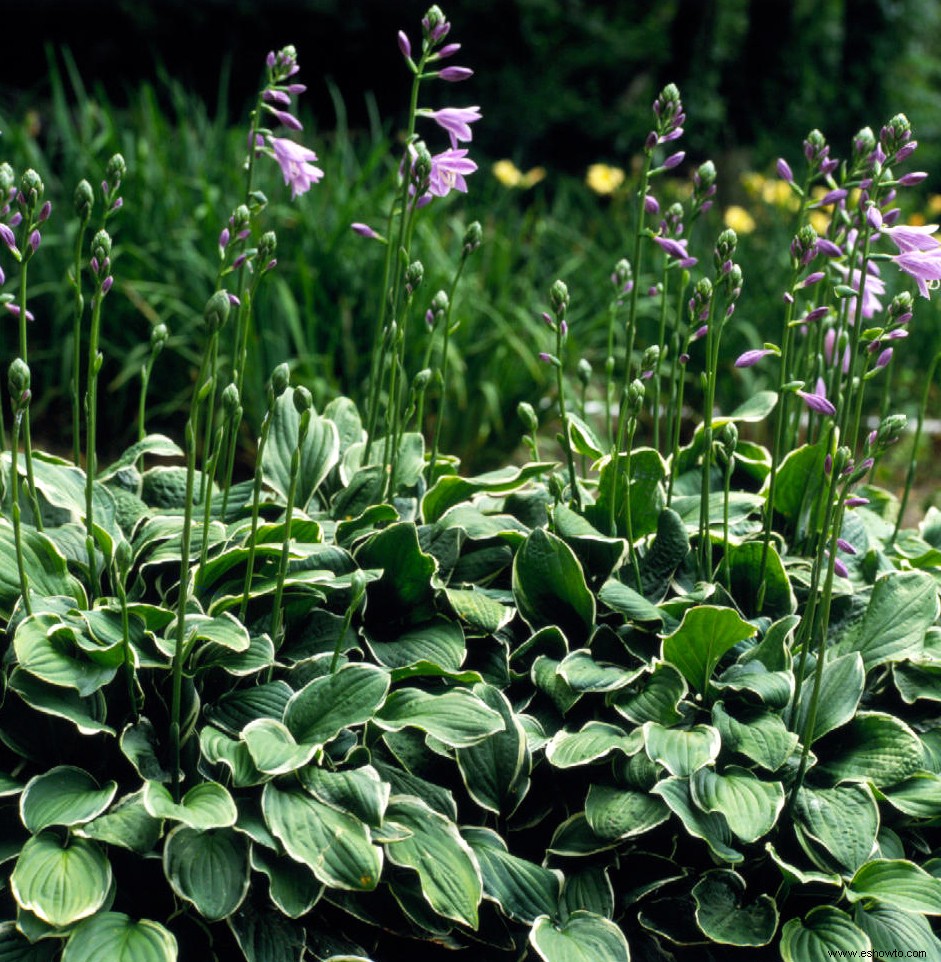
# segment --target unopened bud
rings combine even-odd
[[[120,153],[115,153],[109,160],[106,167],[106,178],[112,186],[112,190],[117,190],[127,171],[126,163],[123,157]]]
[[[284,362],[275,367],[271,376],[271,386],[275,397],[280,397],[285,391],[290,383],[290,369],[287,363]]]
[[[24,174],[21,183],[21,190],[29,207],[34,208],[43,195],[44,191],[44,185],[42,179],[34,169],[30,168]]]
[[[293,392],[293,401],[295,409],[299,415],[310,410],[313,404],[312,396],[309,390],[305,386],[301,385],[295,388]]]
[[[236,384],[230,382],[225,388],[222,393],[222,403],[226,418],[230,420],[235,420],[237,416],[240,416],[241,411],[239,390]]]
[[[162,323],[158,323],[151,331],[150,340],[150,344],[154,353],[158,353],[162,348],[168,338],[169,334],[166,324]]]
[[[20,406],[22,397],[30,390],[31,382],[31,375],[29,367],[22,358],[17,357],[11,363],[8,370],[8,389],[14,409]]]
[[[581,358],[578,362],[577,369],[577,374],[580,382],[586,389],[590,382],[593,371],[590,362],[585,358]]]
[[[539,423],[534,409],[530,403],[523,401],[518,404],[517,409],[517,414],[531,433],[535,433],[538,429]]]
[[[87,223],[91,216],[94,204],[94,191],[90,183],[86,180],[81,180],[77,186],[73,198],[73,204],[75,212],[83,224]]]
[[[208,300],[204,309],[204,321],[210,334],[217,333],[223,328],[228,319],[231,308],[228,292],[224,290],[218,290]]]
[[[569,303],[570,297],[567,286],[561,279],[554,281],[549,292],[549,298],[550,304],[557,317],[562,318]]]
[[[469,255],[478,249],[482,241],[483,230],[479,221],[473,221],[466,229],[463,240],[462,249],[464,256]]]
[[[420,287],[424,277],[424,269],[421,261],[416,260],[409,264],[405,272],[405,283],[408,294],[411,294]]]

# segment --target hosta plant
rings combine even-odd
[[[941,250],[928,232],[892,227],[892,192],[917,178],[892,173],[914,150],[904,117],[858,137],[849,162],[837,163],[817,131],[807,138],[802,186],[783,160],[778,169],[807,210],[812,186],[827,184],[833,216],[826,238],[798,222],[783,287],[782,338],[739,358],[739,367],[775,357],[779,384],[726,415],[713,412],[723,336],[743,293],[734,232],[723,231],[702,271],[682,230],[712,203],[715,168],[698,167],[689,206],[660,214],[652,184],[682,163],[683,103],[672,85],[658,96],[638,187],[633,256],[616,264],[600,418],[567,401],[568,286],[560,281],[549,291],[547,362],[557,368],[558,451],[541,440],[534,408],[526,409],[532,460],[469,478],[422,430],[424,410],[443,417],[453,290],[482,237],[478,224],[468,226],[449,290],[424,298],[413,223],[474,171],[465,147],[479,110],[420,107],[424,81],[467,79],[467,68],[440,65],[457,51],[442,12],[433,6],[422,22],[421,49],[398,37],[414,83],[399,183],[384,233],[356,224],[387,251],[366,411],[340,396],[319,412],[285,363],[272,373],[252,477],[237,480],[233,452],[242,417],[240,392],[257,290],[276,265],[276,241],[251,170],[269,155],[296,196],[320,179],[314,153],[264,127],[268,119],[295,130],[296,52],[273,52],[250,130],[245,197],[220,235],[217,289],[206,293],[204,346],[181,444],[147,431],[142,403],[139,441],[109,464],[96,461],[98,339],[116,266],[104,217],[83,254],[94,191],[77,192],[76,343],[88,342],[87,372],[74,374],[73,423],[86,422],[69,460],[32,448],[28,429],[32,388],[25,332],[9,372],[10,444],[3,440],[0,597],[5,642],[0,710],[3,886],[0,958],[25,962],[232,960],[252,962],[466,956],[570,962],[779,958],[791,962],[912,949],[939,959],[941,771],[940,515],[931,511],[916,532],[899,527],[895,496],[865,483],[873,462],[902,434],[902,419],[890,416],[865,431],[865,386],[887,368],[912,316],[912,296],[900,293],[883,310],[876,244],[885,235],[901,249],[893,260],[928,292]],[[20,273],[11,313],[28,318],[26,272],[48,217],[38,173],[4,174],[9,199],[0,233]],[[404,345],[426,303],[431,331],[425,369],[408,372]],[[657,258],[655,335],[647,346],[638,286]],[[688,431],[680,418],[696,369],[706,415]],[[115,214],[125,165],[112,159],[99,203]],[[433,155],[415,129],[429,117],[452,138],[452,147]],[[743,435],[770,417],[771,449]],[[142,380],[146,391],[165,333],[157,331]]]

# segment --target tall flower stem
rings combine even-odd
[[[660,310],[658,328],[658,360],[656,369],[653,375],[653,397],[652,401],[653,415],[653,436],[652,445],[656,451],[660,452],[661,392],[661,379],[660,364],[664,354],[666,339],[666,326],[669,289],[668,258],[664,254],[664,264],[662,274]]]
[[[22,409],[22,426],[28,493],[35,526],[40,532],[44,529],[35,482],[32,453],[29,406]],[[27,253],[23,258],[18,295],[19,321],[19,344],[20,356],[24,363],[28,363],[27,324],[27,267],[29,256]]]
[[[854,388],[857,395],[854,404],[844,403],[842,407],[840,426],[840,436],[847,439],[847,443],[851,450],[855,450],[858,428],[858,417],[855,412],[861,411],[862,401],[861,396],[864,392],[865,384],[862,373],[857,378],[854,374],[862,332],[863,310],[867,272],[870,252],[871,233],[865,221],[860,229],[860,237],[857,241],[857,247],[862,243],[862,253],[859,269],[859,286],[856,298],[855,314],[850,333],[850,351],[851,365],[847,387],[847,401],[853,396]],[[853,435],[849,434],[851,411],[854,418]]]
[[[148,388],[157,356],[159,355],[168,336],[167,326],[161,322],[153,328],[150,338],[150,352],[147,360],[141,368],[141,387],[138,411],[138,440],[142,441],[146,436],[146,412]]]
[[[19,582],[25,610],[28,615],[32,614],[31,602],[29,592],[29,582],[24,559],[19,498],[18,452],[19,444],[19,434],[24,412],[28,406],[30,398],[30,374],[28,366],[20,357],[11,363],[8,380],[13,414],[13,431],[11,453],[11,514],[14,532],[14,539]]]
[[[239,620],[244,623],[246,619],[257,546],[256,540],[259,515],[260,495],[263,482],[263,458],[274,414],[277,397],[287,389],[289,376],[287,365],[281,365],[273,372],[268,393],[267,409],[262,421],[257,447],[254,476],[250,533],[247,540],[248,552],[242,596],[239,612]]]
[[[705,377],[705,396],[703,404],[703,454],[700,499],[699,544],[699,567],[700,577],[710,579],[712,569],[712,547],[710,527],[711,472],[713,437],[713,424],[718,357],[719,337],[720,333],[715,322],[715,306],[718,292],[714,291],[709,306],[709,315],[706,322],[707,330],[706,350],[707,366]]]
[[[941,351],[934,356],[927,372],[917,418],[910,458],[896,522],[888,544],[892,545],[897,537],[903,523],[911,492],[918,463],[918,454],[930,392],[941,358]]]
[[[293,452],[290,467],[290,478],[285,512],[284,533],[272,610],[271,635],[276,652],[281,645],[283,632],[283,615],[282,606],[284,586],[290,553],[292,520],[298,480],[300,469],[301,453],[309,428],[311,416],[310,410],[312,401],[309,391],[303,387],[294,388],[294,403],[300,417],[298,428],[297,442]]]
[[[80,390],[81,368],[81,328],[84,309],[84,299],[82,291],[82,257],[86,229],[91,217],[94,192],[88,181],[82,180],[75,191],[75,207],[80,219],[75,241],[72,270],[68,278],[74,292],[73,305],[72,360],[71,395],[72,404],[73,460],[77,467],[81,462],[81,399]]]
[[[574,454],[570,438],[569,417],[566,404],[563,367],[560,363],[556,368],[558,397],[562,427],[562,433],[568,466],[571,495],[577,510],[581,513],[582,507],[581,494],[578,485]],[[561,362],[562,348],[562,325],[558,324],[556,334],[556,347],[557,355]]]

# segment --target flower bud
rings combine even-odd
[[[30,167],[24,174],[21,183],[21,190],[26,199],[27,206],[34,208],[43,195],[44,191],[44,184],[38,173]]]
[[[869,157],[875,149],[876,145],[876,138],[871,128],[867,126],[858,131],[854,137],[852,143],[852,163],[854,170],[867,165]]]
[[[902,414],[892,414],[884,418],[881,422],[876,432],[874,447],[883,448],[896,442],[905,430],[907,423],[907,417]]]
[[[731,463],[738,443],[738,430],[734,422],[729,421],[719,430],[718,439],[719,446],[718,450],[720,455],[727,465]]]
[[[552,285],[549,292],[549,299],[551,307],[558,318],[564,318],[565,312],[570,300],[570,296],[566,285],[561,279],[557,279]]]
[[[718,268],[733,257],[737,246],[737,234],[732,228],[726,228],[719,236],[717,240],[714,252],[714,258],[717,269]]]
[[[167,326],[163,323],[159,323],[151,330],[150,340],[150,344],[154,353],[158,353],[163,347],[169,335]]]
[[[422,394],[427,388],[433,375],[432,369],[427,368],[422,368],[415,376],[413,380],[412,387],[413,392],[417,395]]]
[[[430,40],[436,32],[440,30],[441,26],[447,22],[445,16],[439,6],[433,4],[428,10],[422,19],[422,27],[425,38]]]
[[[293,401],[296,412],[302,415],[311,409],[313,404],[312,396],[309,390],[305,386],[301,385],[295,388],[293,392]]]
[[[803,143],[803,147],[804,155],[811,169],[817,169],[827,158],[829,154],[829,149],[824,136],[818,129],[813,129],[807,136]]]
[[[223,328],[229,317],[231,306],[227,291],[219,289],[208,300],[204,309],[204,321],[210,334],[217,333]]]
[[[911,126],[906,116],[901,113],[893,117],[880,131],[880,144],[888,158],[893,158],[911,138]]]
[[[92,186],[88,181],[83,179],[77,186],[73,198],[73,204],[76,215],[79,217],[83,225],[88,223],[91,217],[94,204],[94,192]]]
[[[629,412],[632,416],[636,416],[642,408],[645,396],[645,386],[641,380],[635,378],[627,389],[626,394],[626,400]]]
[[[578,362],[577,369],[577,375],[579,380],[583,387],[587,388],[590,382],[592,374],[592,367],[589,361],[585,358],[581,358]]]
[[[422,141],[418,141],[414,148],[415,154],[412,164],[412,180],[421,190],[429,178],[432,170],[432,158],[426,144]]]
[[[6,161],[0,164],[0,192],[3,196],[0,200],[5,200],[15,183],[15,174],[12,167]]]
[[[120,153],[115,153],[109,160],[106,166],[106,178],[111,185],[113,190],[117,190],[126,174],[127,169],[125,160]]]
[[[275,397],[280,397],[285,391],[290,383],[290,368],[286,362],[281,362],[273,371],[271,377],[271,386]]]
[[[535,411],[530,403],[523,401],[518,404],[517,409],[517,414],[531,433],[535,433],[538,429],[539,425]]]
[[[790,251],[791,255],[798,266],[807,266],[817,254],[817,232],[810,224],[804,224],[792,240]]]
[[[20,406],[22,397],[30,390],[31,382],[31,375],[29,367],[22,358],[17,357],[11,363],[8,370],[8,389],[14,409]]]
[[[424,269],[421,261],[415,260],[406,268],[405,275],[405,284],[408,295],[410,295],[421,286],[424,276]]]
[[[240,397],[238,387],[234,382],[230,382],[223,391],[221,397],[223,409],[225,416],[228,420],[233,420],[241,414]]]
[[[101,229],[94,235],[91,246],[91,253],[92,257],[99,265],[96,269],[96,273],[106,272],[105,262],[110,260],[112,248],[112,242],[109,234],[106,230]]]
[[[465,232],[462,244],[462,253],[466,256],[472,253],[478,249],[482,241],[482,227],[479,221],[473,221],[467,228]]]
[[[651,345],[645,349],[642,356],[640,368],[641,370],[641,379],[645,380],[650,378],[655,372],[659,364],[660,358],[660,349],[658,345]]]

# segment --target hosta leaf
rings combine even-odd
[[[696,725],[689,729],[666,728],[655,722],[646,722],[643,727],[643,734],[646,753],[651,760],[664,766],[672,775],[687,777],[707,765],[713,763],[718,756],[721,745],[720,733],[714,728],[706,725]]]
[[[797,828],[806,838],[818,842],[817,856],[814,860],[823,867],[830,869],[834,861],[841,872],[852,873],[865,863],[872,852],[879,827],[879,813],[877,804],[868,786],[856,784],[826,789],[803,786],[797,795],[794,808]]]
[[[585,805],[585,816],[593,832],[604,839],[623,839],[641,835],[661,824],[669,818],[670,812],[662,800],[645,792],[615,788],[593,783],[589,789]]]
[[[492,830],[480,828],[467,828],[461,832],[476,856],[482,875],[484,896],[498,904],[505,915],[516,921],[530,925],[539,915],[557,915],[560,894],[560,873],[553,871],[509,853],[504,841]]]
[[[390,669],[399,669],[425,662],[450,672],[458,672],[466,655],[464,631],[459,623],[445,618],[437,618],[427,623],[410,627],[395,637],[382,640],[367,638],[367,643],[372,654],[381,665]]]
[[[824,735],[850,721],[854,716],[864,689],[865,673],[862,659],[858,653],[852,652],[833,658],[828,656],[828,660],[824,667],[813,733],[809,740],[811,744]],[[801,691],[801,699],[795,725],[797,732],[804,732],[813,695],[813,684],[805,683]]]
[[[308,866],[320,881],[331,887],[357,891],[370,891],[376,888],[382,866],[382,851],[371,843],[368,828],[361,820],[346,812],[339,811],[305,792],[297,790],[282,791],[272,782],[265,786],[262,798],[264,816],[270,828],[292,858]]]
[[[871,948],[869,937],[857,927],[845,912],[829,906],[820,906],[808,912],[803,921],[796,918],[790,920],[783,926],[781,934],[780,951],[783,962],[829,962],[838,957],[848,958],[865,957],[860,954]]]
[[[148,813],[143,803],[143,792],[139,791],[120,799],[116,805],[99,817],[81,826],[78,832],[81,836],[127,849],[139,854],[146,854],[152,850],[162,833],[162,822]]]
[[[476,493],[506,494],[521,488],[532,479],[546,473],[556,467],[555,462],[535,462],[518,467],[510,466],[471,478],[463,478],[456,475],[445,475],[439,478],[422,498],[422,516],[427,524],[438,520],[450,507],[468,500]]]
[[[70,766],[59,766],[29,781],[20,799],[20,810],[23,823],[33,835],[49,826],[74,826],[91,820],[102,813],[111,803],[117,791],[116,783],[111,781],[100,787],[93,777],[82,769]]]
[[[663,623],[664,617],[662,612],[644,596],[628,585],[614,579],[610,579],[604,583],[598,593],[598,598],[604,605],[621,614],[628,620],[643,624],[649,624],[658,625]]]
[[[730,767],[721,775],[711,769],[702,768],[695,772],[690,783],[693,801],[705,812],[717,812],[724,815],[731,831],[743,842],[752,843],[768,833],[774,825],[783,807],[785,799],[784,789],[780,782],[763,782],[748,770],[734,767]]]
[[[563,504],[555,506],[552,516],[554,531],[570,545],[593,584],[607,578],[618,568],[627,550],[627,543],[623,539],[606,537],[579,513]]]
[[[690,546],[689,538],[684,521],[676,512],[666,507],[658,516],[656,534],[648,550],[640,562],[641,583],[644,597],[660,601],[666,594],[673,575],[688,555]]]
[[[321,801],[338,809],[347,811],[376,830],[381,826],[390,795],[390,786],[373,766],[368,765],[360,768],[335,771],[309,766],[299,772],[300,779],[305,788]]]
[[[136,723],[127,725],[120,735],[119,744],[124,757],[129,761],[141,778],[154,781],[167,782],[171,780],[171,774],[163,768],[157,753],[159,741],[154,724],[147,718],[142,716]]]
[[[617,537],[626,537],[629,530],[634,539],[643,538],[655,531],[665,503],[664,481],[667,467],[659,453],[651,448],[634,448],[630,454],[629,472],[627,455],[620,453],[617,458],[606,458],[601,469],[596,503],[585,508],[585,516],[598,528],[607,530],[613,513]],[[628,512],[630,512],[630,525],[628,525]]]
[[[42,681],[19,668],[15,668],[9,678],[9,687],[14,691],[32,708],[39,712],[68,720],[84,735],[103,733],[116,736],[115,730],[106,724],[106,701],[100,690],[84,698],[72,689],[58,687]]]
[[[387,810],[387,819],[410,833],[409,837],[386,844],[386,851],[391,863],[417,871],[424,898],[438,915],[476,928],[478,923],[478,908],[483,892],[480,869],[471,849],[461,836],[455,824],[430,808],[419,799],[407,796],[393,796]]]
[[[324,891],[324,887],[307,866],[288,857],[276,855],[259,846],[252,846],[250,859],[252,868],[264,874],[268,879],[270,898],[279,910],[290,918],[297,919],[307,913],[317,902]]]
[[[705,841],[714,854],[724,861],[731,863],[741,862],[744,856],[732,847],[732,834],[723,815],[703,813],[692,801],[688,780],[675,777],[669,777],[658,782],[651,790],[655,794],[660,795],[671,809],[680,819],[688,833]]]
[[[791,532],[800,540],[809,532],[815,506],[826,479],[825,462],[829,449],[822,441],[812,446],[804,445],[788,453],[779,466],[775,486],[774,511],[785,519]]]
[[[729,564],[730,590],[733,598],[742,600],[745,613],[752,617],[760,612],[756,602],[761,586],[765,587],[763,602],[760,613],[776,618],[788,615],[796,610],[797,602],[783,563],[773,543],[769,544],[764,565],[762,561],[765,545],[760,541],[747,541],[729,548]],[[759,581],[759,573],[764,571],[763,581]]]
[[[615,897],[612,885],[606,868],[599,866],[578,871],[568,871],[565,876],[561,899],[564,914],[570,914],[578,910],[582,910],[611,919],[615,908]]]
[[[157,922],[145,919],[135,922],[125,914],[107,911],[85,921],[73,931],[63,953],[62,962],[101,962],[106,959],[110,962],[177,962],[178,948],[174,935]]]
[[[573,551],[563,540],[538,527],[527,538],[518,550],[514,559],[512,580],[514,597],[521,616],[534,630],[549,625],[557,625],[569,639],[578,642],[586,640],[595,620],[595,600],[587,586],[584,573]]]
[[[795,682],[793,674],[789,671],[769,671],[761,662],[753,661],[746,663],[737,663],[732,665],[722,673],[720,677],[713,682],[713,687],[717,691],[731,690],[737,692],[751,692],[763,703],[771,708],[782,709],[790,703],[794,692]]]
[[[615,664],[609,664],[595,661],[588,649],[580,649],[572,652],[563,659],[558,668],[558,673],[573,690],[581,692],[606,692],[615,691],[627,686],[646,670],[645,666],[633,669],[626,669]]]
[[[660,663],[648,677],[642,679],[629,691],[620,691],[611,698],[613,706],[622,716],[639,725],[650,720],[669,727],[683,718],[677,707],[687,691],[687,685],[679,671],[671,665]]]
[[[759,895],[756,900],[748,904],[742,904],[745,891],[745,880],[734,871],[721,869],[706,873],[694,887],[692,893],[696,906],[696,920],[703,933],[716,943],[747,947],[755,947],[767,945],[775,935],[778,922],[778,912],[774,900],[766,894]]]
[[[840,731],[838,745],[825,756],[829,759],[815,769],[836,781],[869,779],[878,787],[896,784],[923,767],[924,753],[918,737],[904,722],[892,715],[874,712],[859,712],[853,720]]]
[[[247,962],[300,962],[305,954],[305,931],[303,927],[290,921],[279,912],[269,909],[259,911],[245,902],[241,909],[229,918],[227,922]]]
[[[706,691],[710,677],[722,656],[739,642],[751,637],[756,633],[756,628],[744,621],[733,609],[707,605],[700,605],[686,610],[679,627],[663,639],[663,659],[677,667],[694,689],[701,693]]]
[[[503,720],[504,728],[475,745],[457,750],[455,754],[458,767],[470,795],[481,807],[505,817],[513,813],[527,792],[532,763],[525,730],[504,694],[494,686],[481,684],[474,687],[474,693],[486,706],[499,714]]]
[[[437,695],[414,688],[401,688],[390,694],[382,708],[375,716],[374,721],[380,727],[389,731],[397,731],[411,727],[427,732],[453,748],[465,748],[479,743],[489,736],[504,729],[503,717],[466,689],[453,689]]]
[[[560,662],[545,655],[540,655],[534,660],[530,673],[532,681],[537,690],[546,694],[560,714],[566,714],[571,707],[580,699],[581,693],[574,691],[565,681],[558,672]]]
[[[935,579],[929,574],[918,571],[892,572],[875,581],[864,618],[857,632],[839,646],[841,651],[859,651],[867,671],[880,664],[901,660],[921,649],[926,630],[937,620],[939,613],[938,587]]]
[[[205,726],[200,730],[199,737],[201,754],[206,761],[213,765],[224,765],[231,774],[233,786],[238,788],[259,784],[266,780],[266,776],[257,769],[245,742],[230,737],[212,726]]]
[[[550,841],[547,851],[555,855],[580,857],[594,855],[617,847],[617,841],[594,834],[583,812],[578,812],[563,821],[556,829]]]
[[[272,775],[286,774],[295,771],[307,764],[322,747],[320,743],[303,742],[299,744],[285,725],[273,719],[257,719],[245,727],[241,735],[254,766],[261,772]]]
[[[902,946],[917,946],[921,953],[919,957],[934,962],[941,962],[941,941],[933,934],[930,923],[924,916],[877,903],[870,905],[863,903],[857,903],[853,918],[856,925],[869,936],[871,943],[875,946],[889,947]]]
[[[10,921],[0,924],[0,962],[52,962],[58,954],[59,945],[51,940],[42,942],[32,943],[18,931],[14,922]]]
[[[294,388],[289,388],[277,399],[262,459],[265,480],[286,499],[290,483],[290,468],[292,456],[298,444],[298,428],[300,417],[293,403]],[[302,448],[295,503],[301,510],[305,510],[313,495],[339,459],[339,436],[336,424],[328,419],[314,414],[311,418],[308,432]]]
[[[634,755],[643,748],[643,737],[637,729],[629,734],[619,726],[597,721],[588,721],[582,729],[576,732],[561,730],[552,738],[546,747],[546,758],[556,768],[569,768],[589,764],[607,756],[614,751],[620,751],[627,755]]]
[[[333,674],[317,678],[307,684],[289,700],[285,708],[283,721],[298,743],[324,744],[336,736],[342,729],[363,724],[371,719],[388,692],[391,677],[384,669],[365,663],[347,664]]]
[[[223,786],[215,782],[206,782],[195,786],[187,791],[179,803],[175,803],[170,793],[160,782],[147,781],[144,788],[144,804],[151,817],[177,821],[195,830],[229,827],[235,824],[238,814],[232,798]]]
[[[73,689],[82,697],[88,696],[111,681],[117,672],[117,667],[97,665],[75,646],[75,627],[66,625],[56,614],[38,613],[20,622],[14,636],[14,649],[19,667],[51,685]]]
[[[76,601],[80,607],[85,607],[84,592],[79,582],[68,572],[66,558],[49,538],[25,525],[22,529],[22,545],[25,568],[27,572],[31,591],[39,595],[66,596]],[[0,616],[8,620],[15,604],[21,593],[16,546],[12,523],[0,515]]]
[[[286,705],[295,693],[286,682],[279,680],[244,689],[236,690],[221,696],[215,703],[206,705],[206,715],[209,720],[236,738],[247,724],[258,718],[273,718],[282,721]]]
[[[104,904],[110,890],[112,879],[111,865],[99,847],[93,842],[78,838],[69,839],[64,846],[57,833],[46,831],[32,837],[24,844],[10,878],[11,889],[18,904],[50,925],[62,927],[92,915]]]
[[[941,776],[932,772],[917,772],[910,777],[881,791],[880,796],[896,809],[909,816],[929,819],[941,816]]]
[[[449,603],[457,616],[463,621],[472,627],[490,634],[497,632],[509,622],[515,613],[515,608],[504,604],[478,589],[446,588],[446,595]]]
[[[585,911],[575,911],[561,926],[545,915],[536,919],[529,935],[529,942],[544,962],[629,962],[630,956],[627,940],[619,927],[609,920]]]
[[[185,826],[179,826],[167,836],[163,853],[163,864],[166,877],[175,893],[195,906],[202,916],[211,921],[218,921],[232,914],[246,897],[249,884],[249,844],[245,836],[231,829],[196,831]]]
[[[905,860],[873,859],[861,867],[855,874],[847,887],[846,894],[849,901],[873,900],[903,911],[931,915],[941,915],[941,879],[934,877],[913,862]]]
[[[807,870],[785,860],[770,841],[766,841],[764,846],[770,857],[780,871],[783,877],[789,884],[806,885],[816,884],[829,885],[838,888],[842,887],[843,881],[840,875],[831,871],[825,871]]]

